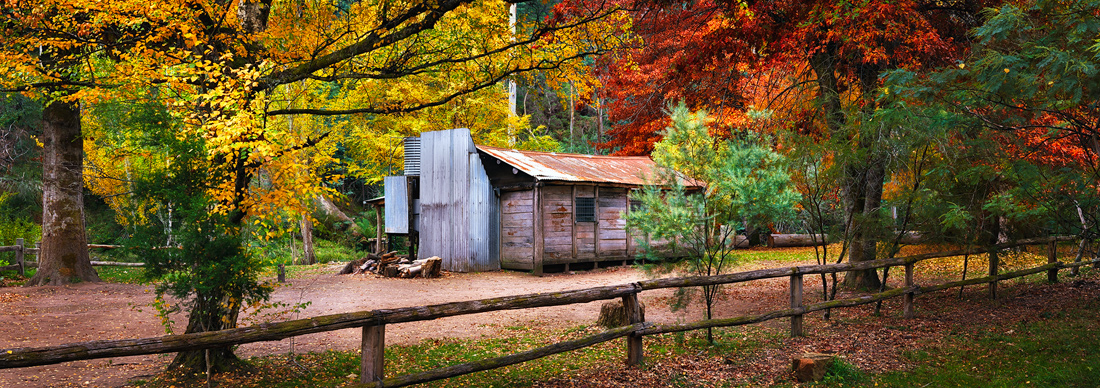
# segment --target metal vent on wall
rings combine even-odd
[[[595,198],[587,197],[576,197],[575,200],[576,205],[575,214],[575,222],[596,222],[595,207]]]
[[[409,176],[420,176],[421,167],[421,141],[420,137],[406,137],[404,140],[404,175]]]

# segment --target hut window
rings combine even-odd
[[[630,209],[629,209],[631,212],[640,210],[643,206],[643,204],[641,200],[637,200],[631,199],[629,202]]]
[[[587,197],[577,197],[575,200],[576,207],[575,212],[575,222],[596,222],[595,213],[595,198]]]

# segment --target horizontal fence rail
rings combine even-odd
[[[26,255],[38,255],[40,248],[32,248],[24,246],[24,239],[18,238],[15,246],[0,246],[0,252],[15,252],[16,256],[15,263],[7,266],[0,266],[0,271],[18,271],[21,276],[25,276],[25,268],[38,268],[38,263],[24,260]],[[144,263],[119,262],[107,261],[93,261],[89,261],[92,266],[113,266],[136,267],[143,267]],[[88,249],[115,249],[125,247],[120,245],[96,244],[88,244]]]
[[[799,266],[751,271],[707,277],[686,277],[646,280],[633,283],[557,292],[538,293],[432,305],[345,313],[218,331],[126,340],[92,341],[53,346],[0,349],[0,369],[53,364],[70,361],[112,357],[168,353],[283,339],[308,334],[351,328],[363,328],[363,340],[361,386],[378,386],[393,387],[426,382],[506,366],[627,337],[628,364],[636,365],[642,361],[642,337],[648,335],[752,324],[787,317],[792,319],[791,335],[801,335],[802,315],[816,311],[858,306],[904,295],[904,317],[913,317],[913,298],[919,294],[976,284],[990,284],[992,290],[998,281],[1045,272],[1055,281],[1058,269],[1075,268],[1089,264],[1100,265],[1100,258],[1082,262],[1080,253],[1074,263],[1058,262],[1054,252],[1056,242],[1073,240],[1072,235],[1047,238],[1022,240],[985,249],[947,251],[855,263]],[[384,329],[387,324],[428,320],[461,315],[503,310],[556,306],[590,302],[622,298],[631,324],[578,339],[557,343],[518,353],[390,378],[383,377]],[[636,295],[645,290],[725,284],[781,277],[791,278],[791,308],[752,315],[673,324],[642,322]],[[1051,244],[1050,263],[1033,268],[1002,273],[992,271],[990,276],[926,286],[913,284],[913,265],[923,260],[979,253],[992,253],[1007,248],[1037,244]],[[802,277],[808,274],[823,274],[888,267],[905,266],[905,286],[883,292],[846,299],[825,301],[802,306]]]

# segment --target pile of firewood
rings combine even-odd
[[[411,260],[406,256],[399,256],[394,251],[379,256],[372,253],[361,259],[349,262],[338,274],[351,274],[372,273],[388,277],[412,278],[417,277],[440,277],[442,259],[438,257],[433,257],[425,259]]]

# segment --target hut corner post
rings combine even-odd
[[[803,300],[803,274],[794,274],[790,276],[790,306],[792,309],[801,308]],[[804,336],[803,323],[803,315],[801,314],[791,316],[791,329],[790,333],[791,337]]]
[[[626,363],[630,366],[641,366],[644,357],[643,344],[643,336],[636,333],[631,333],[627,338],[627,358]],[[638,300],[638,294],[636,292],[622,297],[624,313],[628,314],[630,324],[636,324],[644,321],[640,304]]]
[[[544,233],[542,201],[542,186],[541,182],[537,182],[534,186],[533,191],[532,222],[533,229],[532,238],[533,253],[532,260],[532,273],[539,276],[543,276],[543,269],[545,240]]]
[[[360,382],[364,384],[379,382],[384,378],[384,353],[385,343],[384,339],[385,327],[384,323],[379,325],[363,326],[361,352],[361,365]]]

